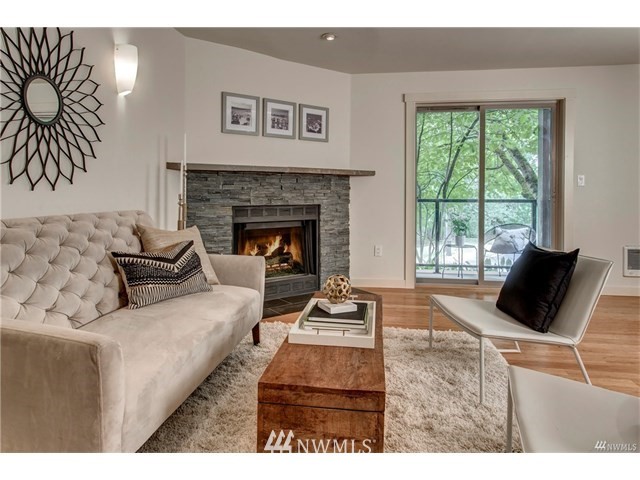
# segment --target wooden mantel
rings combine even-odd
[[[255,166],[247,165],[227,165],[217,164],[187,163],[187,170],[194,172],[239,172],[262,173],[299,174],[322,175],[351,176],[374,176],[376,171],[370,170],[336,169],[330,168],[300,167]],[[180,171],[180,163],[176,162],[167,162],[166,169]]]

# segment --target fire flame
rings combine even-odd
[[[270,256],[273,252],[279,248],[282,240],[282,236],[281,235],[277,235],[271,242],[267,244],[267,251],[265,255],[266,256]]]
[[[290,239],[284,240],[283,234],[267,235],[246,239],[240,252],[246,255],[256,256],[258,255],[268,257],[276,253],[281,246],[284,253],[289,253],[294,261],[303,263],[302,258],[303,255],[302,250],[301,240],[299,235],[291,235]]]
[[[297,242],[293,242],[290,244],[285,245],[284,253],[291,253],[293,259],[299,262],[302,262],[302,254],[301,249],[298,243]]]

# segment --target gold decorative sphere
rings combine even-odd
[[[328,276],[323,288],[322,293],[325,294],[330,303],[336,304],[346,302],[351,294],[351,286],[349,278],[340,274]]]

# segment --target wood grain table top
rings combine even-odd
[[[371,349],[360,348],[290,344],[287,337],[258,381],[258,402],[269,403],[343,409],[383,412],[385,407],[385,378],[382,329],[382,297],[372,294],[358,294],[357,300],[376,301],[375,348]],[[320,293],[316,297],[323,297]]]

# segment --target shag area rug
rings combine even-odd
[[[387,400],[385,416],[385,452],[502,452],[505,445],[507,388],[507,363],[492,344],[485,342],[485,404],[478,404],[478,341],[463,332],[435,331],[433,350],[428,349],[428,331],[385,327],[384,334]],[[256,438],[257,386],[259,378],[289,331],[290,325],[275,322],[261,324],[261,344],[254,348],[250,334],[153,435],[141,448],[139,452],[255,452]],[[519,438],[514,427],[514,447],[519,447]]]

